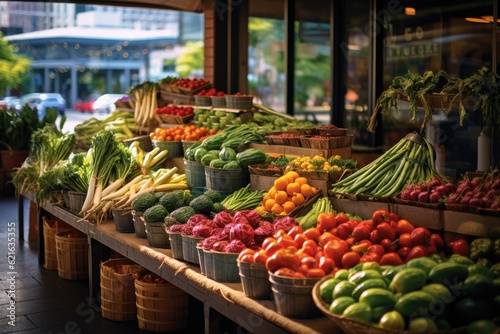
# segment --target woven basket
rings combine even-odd
[[[161,149],[162,150],[167,150],[168,152],[167,156],[168,158],[179,157],[183,156],[183,151],[182,142],[180,141],[169,141],[153,140],[152,143],[153,147],[157,147]]]
[[[116,321],[132,321],[137,319],[136,299],[135,294],[134,278],[132,274],[142,270],[143,268],[127,258],[118,258],[116,259],[111,259],[100,264],[101,310],[103,318]]]
[[[53,219],[50,219],[45,216],[42,216],[43,223],[44,245],[44,267],[49,270],[57,270],[57,255],[55,239],[55,235],[60,232],[68,231],[72,229],[68,224],[64,222],[57,218]]]
[[[397,331],[379,328],[364,322],[339,316],[330,312],[329,309],[329,305],[321,299],[320,291],[320,287],[324,282],[333,277],[333,275],[327,275],[319,280],[314,286],[312,292],[312,297],[316,307],[338,327],[346,334],[357,334],[361,333],[374,334],[413,334],[422,333],[422,331]],[[443,334],[458,334],[465,333],[465,326],[448,330],[440,330],[426,333]]]
[[[192,235],[182,235],[182,240],[183,256],[184,260],[195,264],[199,264],[199,260],[198,253],[196,247],[198,242],[204,239],[202,238],[196,237]]]
[[[187,326],[188,321],[189,301],[189,295],[181,289],[172,284],[167,282],[163,284],[148,283],[135,280],[135,289],[138,325],[139,329],[154,332],[172,332],[184,330]]]
[[[272,294],[271,285],[269,278],[269,274],[264,264],[260,263],[256,263],[242,262],[238,261],[237,265],[239,269],[239,275],[241,280],[243,291],[247,297],[251,298],[260,299],[271,299]]]
[[[241,281],[237,264],[238,253],[228,253],[224,252],[210,251],[211,255],[208,262],[207,262],[205,257],[205,269],[207,277],[219,282],[236,283]],[[207,255],[207,251],[205,249],[205,256]]]
[[[183,252],[183,248],[182,237],[181,233],[175,232],[169,232],[166,228],[166,234],[167,232],[170,242],[170,246],[172,253],[172,257],[176,258],[177,259],[184,259]]]
[[[212,106],[212,100],[210,96],[202,96],[196,95],[194,96],[195,100],[195,105],[198,106]]]
[[[323,136],[343,136],[347,135],[347,128],[337,128],[335,129],[318,126],[316,129],[317,134]]]
[[[215,107],[226,107],[226,97],[224,96],[211,96],[211,102],[214,108]]]
[[[71,238],[67,237],[68,233],[67,231],[63,232],[59,232],[55,236],[57,254],[58,274],[60,278],[71,280],[88,279],[88,241],[86,235],[85,237]]]
[[[248,110],[252,108],[253,106],[253,96],[228,95],[226,95],[226,106],[229,108],[233,109]]]

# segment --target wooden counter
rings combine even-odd
[[[210,309],[215,310],[246,330],[253,333],[302,333],[306,334],[315,333],[341,333],[328,318],[323,316],[312,319],[292,319],[281,315],[275,311],[275,303],[270,300],[256,300],[246,297],[242,290],[241,283],[221,283],[210,279],[201,274],[198,266],[173,258],[170,249],[153,248],[148,245],[147,239],[138,238],[134,233],[123,233],[117,232],[113,221],[107,221],[101,224],[97,225],[85,220],[81,221],[79,217],[65,209],[45,202],[40,207],[39,217],[45,211],[61,219],[87,235],[89,243],[89,285],[90,298],[94,298],[99,288],[99,263],[108,259],[106,258],[99,259],[100,247],[106,246],[155,273],[182,289],[203,303],[205,318],[205,333],[209,333],[211,325],[209,321]],[[39,218],[39,262],[43,263],[43,226]],[[28,193],[27,198],[31,197]]]

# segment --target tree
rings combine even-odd
[[[204,43],[200,41],[196,42],[189,42],[186,44],[184,52],[177,58],[175,71],[182,77],[187,77],[191,76],[194,71],[203,71],[204,63]]]
[[[16,88],[21,85],[31,69],[30,64],[30,58],[15,54],[13,46],[4,39],[2,33],[0,33],[0,95],[6,94],[7,87]]]

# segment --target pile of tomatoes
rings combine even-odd
[[[195,141],[202,140],[216,133],[216,129],[209,129],[205,127],[197,127],[193,124],[166,128],[157,127],[154,131],[150,133],[150,140],[169,141]]]
[[[202,96],[225,96],[225,92],[221,91],[217,91],[215,88],[211,88],[208,90],[202,90],[197,94],[195,95]]]
[[[202,78],[195,78],[191,79],[187,78],[179,78],[175,83],[176,86],[184,88],[193,90],[200,87],[210,84],[210,82]]]
[[[369,262],[376,262],[382,265],[400,265],[414,258],[440,253],[444,256],[445,246],[444,241],[440,235],[432,232],[424,227],[415,227],[407,219],[400,219],[396,214],[383,210],[378,210],[373,213],[372,218],[367,220],[351,219],[344,213],[321,213],[318,217],[316,227],[304,230],[299,226],[294,226],[288,231],[280,230],[271,237],[266,238],[263,242],[260,249],[245,249],[239,255],[239,261],[264,263],[268,271],[277,275],[304,278],[314,278],[332,274],[343,268],[349,269],[360,263]]]
[[[163,114],[174,115],[182,117],[192,115],[194,111],[194,108],[190,106],[178,106],[172,105],[174,106],[167,106],[156,109],[155,113],[160,115]]]

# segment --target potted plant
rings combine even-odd
[[[1,165],[5,171],[6,175],[10,175],[13,168],[20,167],[25,160],[29,155],[31,140],[31,136],[33,132],[47,124],[55,125],[58,115],[57,109],[52,108],[48,108],[45,116],[40,121],[36,108],[32,108],[25,104],[19,113],[14,109],[4,110],[0,110],[0,158]],[[67,117],[63,116],[59,124],[61,129]]]

